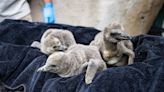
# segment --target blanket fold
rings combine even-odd
[[[109,67],[106,71],[97,72],[92,84],[86,85],[84,81],[84,73],[72,77],[64,78],[60,77],[56,74],[44,72],[35,72],[40,66],[44,65],[48,55],[41,53],[39,49],[31,47],[30,48],[30,44],[35,40],[39,41],[44,31],[49,28],[66,29],[70,30],[73,34],[77,42],[83,44],[89,44],[93,40],[95,35],[99,32],[99,30],[92,28],[66,25],[62,24],[52,24],[36,23],[32,23],[27,21],[17,20],[6,20],[0,23],[0,92],[9,92],[7,91],[14,92],[164,92],[164,38],[158,36],[142,35],[133,37],[132,41],[134,46],[135,55],[136,55],[134,64],[120,67]]]

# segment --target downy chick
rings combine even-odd
[[[117,66],[121,66],[129,64],[133,64],[134,54],[133,49],[133,45],[130,39],[132,38],[125,32],[123,27],[120,24],[116,23],[112,23],[101,32],[97,34],[95,38],[90,44],[90,45],[97,46],[103,58],[109,66],[110,65]]]
[[[86,72],[85,77],[85,83],[88,84],[92,83],[92,81],[97,71],[101,71],[106,69],[106,65],[101,56],[97,48],[98,47],[92,46],[87,46],[79,44],[78,44],[71,46],[67,51],[63,52],[56,52],[50,55],[47,60],[44,66],[41,67],[37,70],[40,71],[56,73],[60,76],[63,77],[68,77],[72,76],[77,75],[83,72]]]
[[[64,51],[69,47],[72,45],[76,44],[76,42],[73,35],[70,31],[61,29],[49,29],[47,30],[46,30],[44,34],[43,34],[41,38],[41,42],[34,41],[31,46],[34,47],[40,48],[41,52],[45,53],[45,54],[49,55],[56,51]]]

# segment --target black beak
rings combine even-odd
[[[116,38],[116,39],[121,40],[131,40],[131,37],[129,36],[119,36],[117,37]]]
[[[119,40],[131,40],[131,37],[125,34],[117,33],[111,33],[111,36],[116,39]]]

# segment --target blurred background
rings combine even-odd
[[[125,28],[128,33],[132,35],[144,34],[148,32],[152,26],[163,28],[164,26],[164,11],[163,4],[164,0],[51,0],[54,6],[54,10],[55,20],[56,23],[68,24],[78,26],[76,25],[81,26],[94,27],[100,30],[103,30],[105,26],[108,26],[111,22],[116,21],[120,22]],[[44,3],[43,0],[30,0],[30,4],[32,17],[33,21],[42,22],[44,21],[42,16],[43,8]]]

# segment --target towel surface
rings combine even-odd
[[[120,67],[111,67],[104,71],[98,72],[93,80],[93,83],[87,86],[84,81],[84,73],[76,76],[65,78],[60,78],[57,74],[41,72],[35,72],[40,66],[44,65],[47,58],[45,54],[41,53],[39,49],[31,47],[30,48],[30,44],[35,40],[39,41],[44,31],[49,28],[67,29],[71,31],[74,35],[77,43],[85,44],[89,44],[90,42],[99,31],[93,28],[66,25],[62,24],[53,24],[35,23],[31,23],[26,21],[16,20],[6,20],[0,23],[0,92],[9,92],[7,91],[14,92],[164,92],[164,38],[156,36],[142,35],[133,37],[132,41],[134,46],[135,55],[136,55],[134,64]]]

